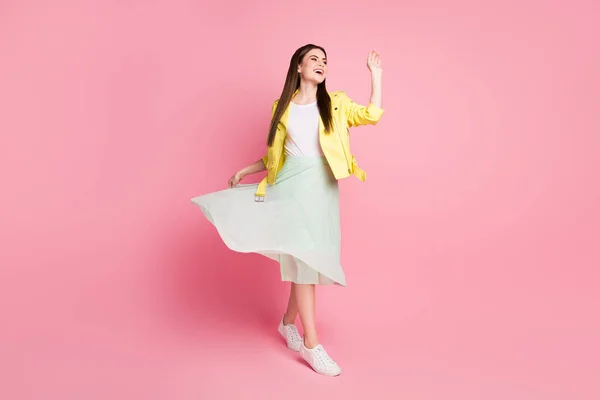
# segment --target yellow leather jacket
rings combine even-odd
[[[327,135],[322,121],[319,117],[319,140],[321,147],[334,176],[338,180],[353,175],[363,182],[366,178],[366,172],[359,168],[354,157],[351,152],[349,138],[349,131],[350,127],[369,124],[375,125],[385,111],[371,103],[366,106],[356,103],[343,91],[329,92],[331,100],[333,130]],[[267,183],[271,186],[275,184],[277,174],[282,167],[285,160],[284,144],[287,130],[286,126],[289,113],[289,105],[279,123],[273,143],[268,149],[267,153],[262,159],[267,169],[267,175],[260,183],[255,194],[255,201],[264,201],[266,193]],[[275,100],[271,111],[273,116],[279,100]]]

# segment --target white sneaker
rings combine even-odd
[[[331,358],[327,353],[321,344],[318,345],[311,349],[306,348],[303,341],[300,348],[300,353],[305,361],[318,373],[328,376],[336,376],[341,374],[341,369]]]
[[[300,351],[300,348],[302,345],[303,340],[298,331],[296,325],[292,324],[284,325],[283,322],[283,317],[278,327],[278,331],[283,337],[286,341],[288,348],[293,351]]]

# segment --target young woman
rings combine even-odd
[[[345,275],[340,264],[340,230],[338,188],[338,180],[353,175],[364,181],[366,174],[358,165],[350,150],[349,127],[377,123],[383,114],[381,103],[381,70],[379,54],[375,51],[368,53],[367,66],[371,75],[371,96],[368,106],[357,104],[342,91],[327,93],[326,80],[328,72],[326,51],[321,47],[309,44],[300,48],[293,54],[281,96],[273,104],[271,122],[267,140],[267,154],[260,160],[236,172],[228,181],[229,188],[193,198],[192,202],[198,206],[216,229],[227,246],[234,251],[259,253],[279,262],[282,281],[292,282],[286,311],[279,323],[278,330],[285,340],[289,349],[299,352],[306,362],[318,373],[333,376],[341,374],[341,368],[331,358],[319,342],[315,322],[315,285],[346,285]],[[260,184],[238,184],[244,177],[265,170],[269,172]],[[294,323],[299,313],[304,333],[302,338]]]

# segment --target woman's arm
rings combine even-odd
[[[266,170],[266,166],[262,158],[254,163],[247,166],[238,171],[229,179],[228,184],[229,188],[235,187],[245,176]]]
[[[371,72],[371,93],[370,102],[379,108],[382,108],[382,72],[380,58],[379,54],[375,49],[369,53],[367,63],[368,68]]]
[[[371,124],[377,124],[384,112],[382,108],[382,72],[379,55],[374,49],[368,54],[367,65],[371,73],[371,94],[369,104],[366,106],[355,102],[350,98],[346,96],[346,107],[347,122],[350,127]]]

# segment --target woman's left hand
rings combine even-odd
[[[367,61],[367,65],[371,73],[379,73],[382,71],[381,67],[381,63],[379,53],[375,50],[373,50],[369,52]]]

